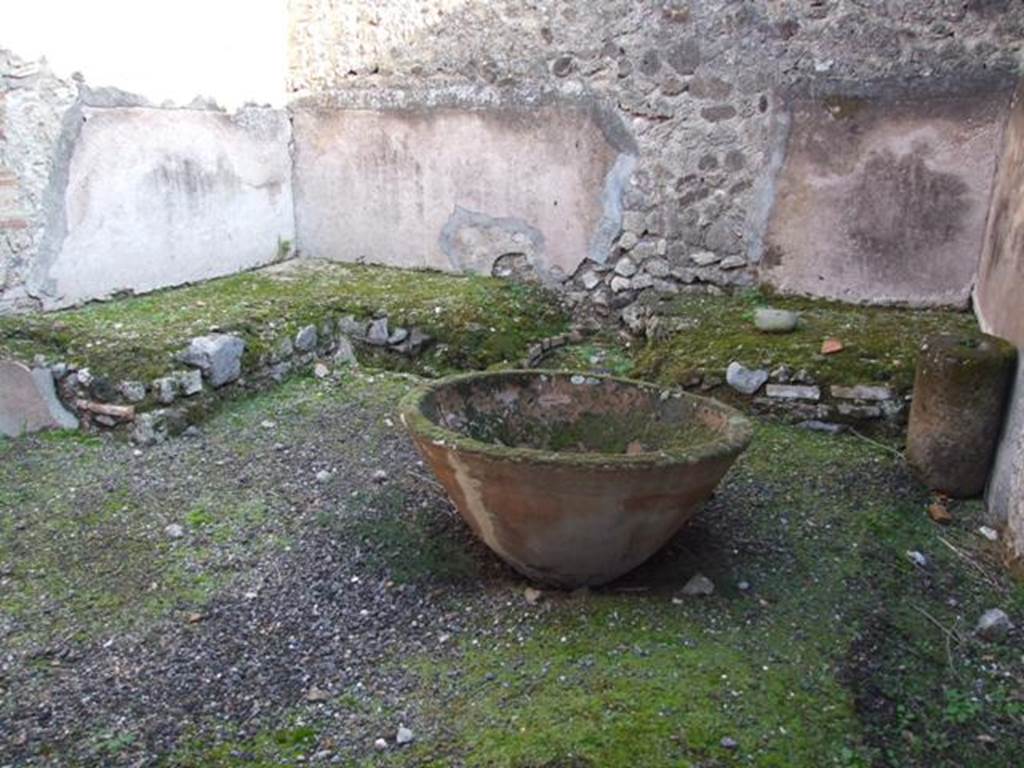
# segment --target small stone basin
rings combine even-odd
[[[454,376],[419,389],[402,400],[401,417],[424,457],[475,534],[518,571],[534,580],[567,588],[605,583],[635,568],[662,547],[701,506],[751,439],[751,423],[735,410],[713,400],[621,378],[548,371],[507,371]]]

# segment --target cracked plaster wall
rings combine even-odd
[[[123,292],[140,292],[228,274],[270,263],[288,252],[294,239],[294,208],[291,190],[291,124],[285,111],[251,106],[229,114],[198,102],[190,108],[154,108],[141,98],[112,89],[90,89],[80,81],[63,81],[41,64],[26,62],[0,50],[0,312],[58,308]]]
[[[402,266],[491,273],[495,261],[504,256],[520,255],[539,279],[556,284],[575,271],[583,258],[605,260],[621,226],[621,193],[632,167],[635,147],[625,139],[616,115],[603,114],[591,103],[557,99],[526,106],[489,105],[485,110],[460,107],[466,95],[455,93],[428,108],[407,108],[386,104],[373,108],[344,108],[303,105],[294,106],[297,243],[303,255],[345,261],[365,261]]]

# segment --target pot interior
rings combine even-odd
[[[723,437],[728,420],[726,412],[709,401],[635,382],[565,373],[510,372],[455,380],[433,390],[421,403],[422,413],[436,425],[476,441],[512,448],[526,448],[551,452],[579,452],[609,454],[680,453]]]

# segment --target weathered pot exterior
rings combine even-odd
[[[948,334],[935,334],[927,338],[922,345],[917,364],[907,439],[907,460],[916,474],[930,489],[961,498],[980,495],[984,490],[995,453],[1001,425],[1014,374],[1017,353],[1015,347],[1005,340],[985,334],[965,338]]]
[[[585,377],[568,373],[514,371],[460,376],[437,382],[409,396],[403,403],[401,415],[417,446],[476,535],[518,571],[535,580],[564,587],[602,584],[628,572],[653,555],[692,517],[750,441],[750,422],[733,409],[711,400],[677,392],[714,431],[714,440],[690,448],[634,453],[557,452],[487,443],[442,427],[425,414],[424,403],[447,387],[526,376],[560,377],[560,387]],[[661,388],[620,378],[586,376],[588,382],[599,381],[659,394]]]

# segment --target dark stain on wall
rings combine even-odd
[[[210,171],[194,158],[181,155],[172,155],[165,158],[163,162],[149,173],[151,183],[163,190],[171,191],[183,197],[194,200],[208,195],[217,190],[234,190],[240,186],[240,180],[231,163],[224,157],[219,157],[216,171]]]
[[[777,245],[773,243],[767,245],[764,251],[761,261],[762,268],[769,269],[777,267],[783,262],[784,256],[783,250]]]
[[[919,150],[899,157],[889,151],[875,151],[867,160],[848,199],[849,220],[848,235],[873,269],[905,277],[908,257],[928,253],[929,249],[955,238],[961,231],[971,206],[968,185],[957,175],[931,170]]]

